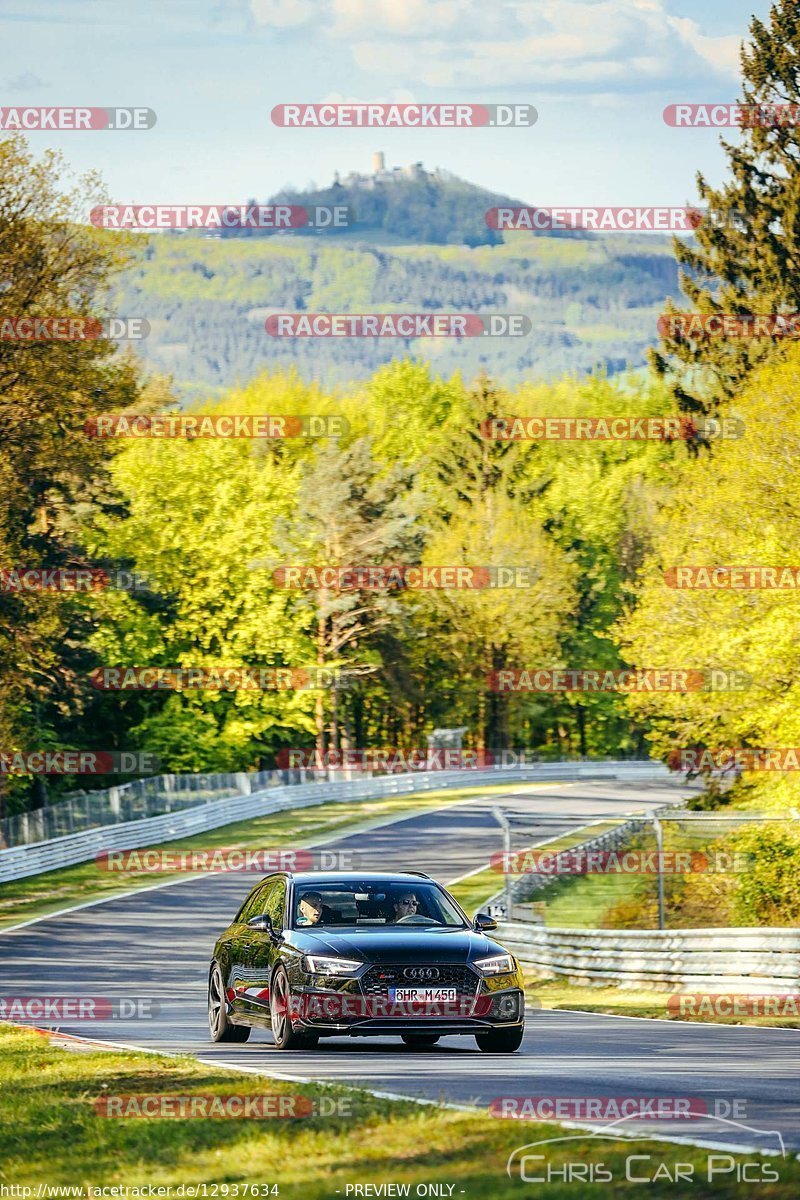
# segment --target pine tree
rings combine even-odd
[[[752,43],[741,48],[743,106],[749,111],[738,145],[722,139],[733,177],[719,189],[712,188],[701,173],[697,178],[699,196],[707,208],[692,243],[675,240],[675,253],[682,268],[680,285],[696,313],[752,314],[797,312],[800,308],[800,107],[774,112],[774,106],[800,106],[800,9],[795,0],[782,0],[771,7],[767,24],[754,17],[751,26]],[[677,401],[685,412],[709,413],[739,392],[744,379],[758,362],[782,349],[781,338],[725,338],[679,334],[672,323],[663,339],[662,349],[651,352],[655,371],[670,378]],[[668,304],[665,316],[684,311]]]

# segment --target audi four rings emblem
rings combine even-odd
[[[440,973],[438,967],[412,967],[404,969],[404,977],[409,979],[422,980],[431,980],[439,978]]]

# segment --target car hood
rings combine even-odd
[[[290,936],[291,943],[304,953],[324,953],[376,963],[459,963],[496,952],[501,952],[502,948],[483,934],[466,929],[426,929],[355,929],[347,930],[319,929],[312,932],[305,930],[293,930]]]

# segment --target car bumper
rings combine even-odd
[[[490,1030],[523,1028],[524,1022],[498,1024],[474,1019],[440,1021],[433,1019],[427,1021],[394,1019],[390,1020],[381,1020],[376,1019],[343,1026],[310,1024],[304,1027],[320,1035],[362,1037],[386,1035],[397,1036],[404,1033],[427,1034],[439,1036],[472,1035]]]
[[[363,1036],[406,1033],[471,1034],[494,1029],[519,1028],[524,1022],[524,993],[518,986],[461,998],[457,1001],[419,1006],[398,1004],[387,999],[350,992],[324,991],[310,988],[294,996],[292,1023],[296,1029],[305,1029],[321,1034]]]

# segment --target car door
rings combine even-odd
[[[257,931],[247,924],[253,917],[263,914],[266,898],[275,881],[274,878],[265,881],[254,889],[237,915],[232,927],[229,940],[230,962],[230,970],[228,982],[229,994],[234,1011],[243,1012],[246,1004],[245,995],[253,985],[252,964]]]
[[[270,929],[257,929],[247,926],[243,938],[246,949],[242,965],[243,980],[247,985],[241,992],[241,1011],[252,1016],[263,1016],[268,1009],[270,981],[273,967],[280,953],[280,944],[283,936],[287,883],[285,878],[279,877],[266,884],[263,892],[259,893],[258,911],[252,915],[269,917]]]

